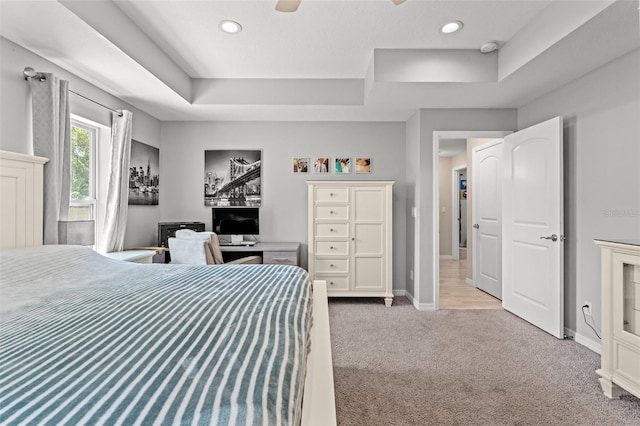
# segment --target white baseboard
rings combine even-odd
[[[418,301],[414,299],[413,295],[405,291],[405,295],[410,301],[415,308],[420,311],[435,311],[435,305],[432,303],[418,303]]]
[[[469,278],[466,278],[465,280],[466,284],[468,284],[475,287],[473,280]]]
[[[453,258],[453,256],[451,255],[440,255],[440,259],[445,260],[452,260]]]
[[[435,311],[435,304],[433,303],[414,303],[414,306],[417,310],[422,311]]]
[[[595,341],[582,335],[577,333],[573,330],[566,328],[565,327],[564,332],[566,336],[572,337],[575,342],[580,344],[584,346],[598,354],[601,354],[601,343]]]

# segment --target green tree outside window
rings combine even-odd
[[[91,133],[89,130],[74,126],[72,127],[71,148],[71,200],[85,200],[89,199],[91,195],[90,190],[90,165]]]

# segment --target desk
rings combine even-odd
[[[286,264],[300,266],[300,243],[288,242],[259,242],[254,245],[222,245],[220,246],[225,262],[249,255],[257,255],[262,256],[264,264]]]

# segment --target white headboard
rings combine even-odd
[[[43,166],[49,159],[41,157],[0,150],[0,249],[26,247],[43,244]]]

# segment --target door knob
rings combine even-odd
[[[475,224],[474,223],[473,228],[478,229],[479,229],[479,224]]]
[[[558,240],[558,236],[556,234],[552,234],[552,235],[547,237],[543,236],[540,237],[540,239],[545,239],[554,241],[554,242]]]

